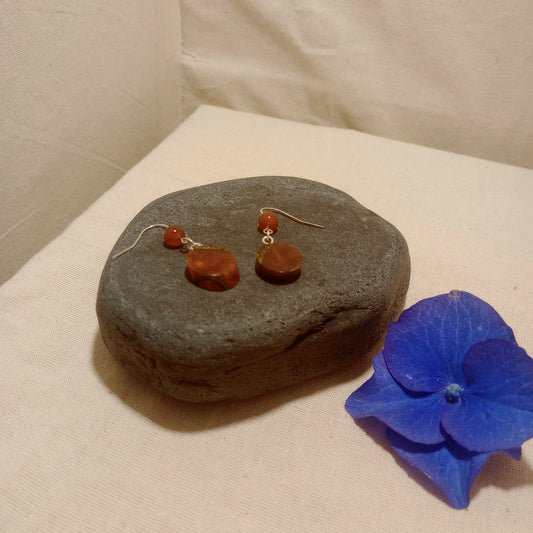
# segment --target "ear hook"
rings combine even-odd
[[[324,226],[319,224],[314,223],[302,220],[280,209],[272,207],[262,207],[260,210],[261,215],[265,212],[276,212],[283,215],[292,220],[298,223],[310,226],[319,228],[324,229]]]
[[[154,224],[147,227],[142,230],[133,244],[127,248],[116,254],[112,257],[113,260],[130,251],[138,244],[145,232],[146,232],[151,229],[157,228],[161,228],[166,229],[170,226],[163,224]]]
[[[171,248],[182,248],[188,252],[194,249],[204,247],[201,243],[194,241],[188,237],[185,236],[185,232],[181,227],[174,225],[169,225],[159,223],[153,224],[143,229],[138,236],[132,245],[112,256],[112,261],[135,248],[146,231],[156,228],[161,228],[165,229],[164,240],[167,246]]]

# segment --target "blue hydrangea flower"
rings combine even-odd
[[[428,475],[443,491],[453,507],[463,508],[468,506],[473,481],[490,456],[500,450],[519,460],[523,442],[533,437],[533,360],[516,343],[513,332],[489,304],[466,292],[453,292],[420,301],[402,314],[397,322],[390,324],[383,350],[374,358],[374,375],[348,398],[345,408],[353,418],[375,416],[387,425],[387,438],[397,453],[416,468]]]

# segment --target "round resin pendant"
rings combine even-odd
[[[240,279],[240,274],[235,256],[227,250],[216,246],[200,246],[189,251],[186,258],[187,266],[187,276],[192,283],[206,290],[213,291],[223,291],[228,290],[236,286]]]
[[[268,281],[275,283],[289,283],[295,281],[300,275],[303,262],[303,256],[298,248],[286,243],[278,242],[263,245],[258,251],[256,259],[256,270],[259,276]]]

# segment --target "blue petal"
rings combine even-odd
[[[513,448],[506,450],[502,450],[503,452],[513,459],[517,461],[521,460],[522,453],[522,449],[520,448]]]
[[[466,450],[450,439],[443,443],[432,445],[425,445],[411,442],[389,428],[387,428],[387,437],[391,445],[400,456],[413,466],[425,474],[442,490],[453,507],[459,509],[467,507],[470,502],[470,490],[475,479],[492,453],[477,453]]]
[[[473,344],[491,338],[500,338],[514,341],[514,336],[512,331],[498,314],[489,304],[466,292],[453,291],[450,293],[423,300],[404,311],[397,322],[390,324],[384,347],[384,356],[388,367],[393,376],[406,388],[413,391],[435,392],[453,383],[463,387],[466,383],[462,368],[463,357]]]
[[[398,432],[413,441],[429,444],[442,442],[445,438],[441,430],[440,418],[443,411],[448,406],[443,394],[413,393],[404,389],[391,376],[384,361],[382,351],[374,359],[373,363],[375,372],[372,377],[351,395],[346,402],[345,408],[353,418],[359,418],[373,416],[379,419]]]
[[[520,447],[523,442],[533,437],[533,359],[529,358],[525,351],[513,343],[499,339],[493,339],[475,344],[465,356],[463,368],[468,384],[462,395],[462,400],[457,409],[449,409],[443,414],[442,423],[445,429],[458,443],[467,448],[478,452],[499,450]]]

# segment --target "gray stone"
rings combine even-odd
[[[114,357],[162,392],[179,399],[196,402],[250,397],[342,368],[369,352],[382,338],[389,322],[395,319],[403,307],[410,276],[410,262],[406,241],[395,227],[342,192],[320,183],[298,178],[265,176],[233,180],[171,193],[150,203],[129,224],[113,249],[102,273],[97,300],[97,313],[104,342]],[[222,293],[200,289],[186,279],[186,254],[163,246],[163,229],[149,230],[133,250],[113,260],[112,256],[132,244],[142,229],[154,223],[179,224],[194,241],[226,248],[237,257],[241,279],[237,286]],[[324,230],[305,226],[281,216],[275,240],[292,244],[301,250],[304,260],[301,275],[295,282],[283,285],[267,283],[255,273],[255,258],[263,237],[258,229],[259,209],[264,206],[281,208],[303,219],[325,225]]]

